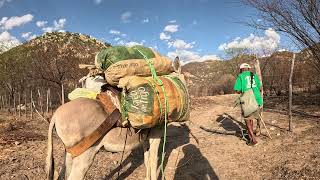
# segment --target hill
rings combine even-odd
[[[182,71],[185,75],[191,95],[196,96],[208,96],[220,94],[227,94],[233,92],[233,85],[239,71],[239,65],[245,62],[251,64],[254,68],[255,61],[255,57],[251,55],[240,55],[229,60],[217,61],[194,62],[186,64],[182,67]],[[292,52],[285,51],[281,52],[276,52],[269,56],[265,57],[259,58],[263,79],[264,89],[268,92],[277,93],[286,92],[288,88],[288,82],[290,71],[291,61],[293,56]],[[320,77],[313,65],[309,63],[310,56],[306,55],[306,51],[304,50],[296,54],[296,57],[293,80],[295,90],[300,91],[312,91],[320,89]]]
[[[85,71],[78,68],[79,63],[93,64],[95,55],[99,51],[103,48],[107,48],[111,45],[100,41],[99,41],[87,35],[77,33],[61,32],[55,32],[51,33],[47,33],[43,35],[0,54],[0,69],[2,70],[0,73],[0,85],[8,92],[12,94],[16,91],[20,91],[22,94],[26,89],[37,88],[53,88],[60,89],[63,83],[67,88],[74,88],[81,77],[87,73]]]

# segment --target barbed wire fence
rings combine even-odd
[[[33,119],[37,114],[42,117],[47,118],[51,117],[53,113],[56,108],[64,103],[64,96],[65,90],[63,85],[60,91],[54,91],[50,88],[32,88],[24,91],[23,93],[17,92],[12,93],[11,95],[5,92],[0,95],[0,111],[3,112],[8,113],[16,117],[22,117],[29,118]]]

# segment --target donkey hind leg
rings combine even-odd
[[[70,153],[67,153],[66,155],[65,164],[66,168],[65,175],[65,179],[67,180],[70,175],[72,167],[72,161],[73,163],[72,157]]]
[[[64,156],[65,160],[62,168],[59,175],[58,180],[67,180],[70,174],[72,165],[72,157],[70,153],[67,153],[65,150],[65,154]]]
[[[149,161],[150,163],[149,152],[149,142],[145,142],[143,145],[144,153],[144,162],[146,170],[146,176],[145,180],[150,180],[151,174],[150,169],[150,165]]]
[[[148,152],[145,152],[145,158],[147,155],[147,159],[145,159],[145,163],[146,167],[147,170],[146,179],[157,180],[159,174],[158,171],[158,154],[159,146],[161,141],[162,133],[163,128],[152,128],[149,135],[149,144],[150,144]],[[147,165],[148,166],[150,167],[147,168]],[[149,174],[148,172],[149,170]]]
[[[83,180],[88,170],[92,164],[95,156],[96,154],[99,150],[101,146],[92,146],[80,155],[74,158],[73,157],[72,164],[70,175],[68,178],[68,180]],[[70,167],[69,170],[70,172]]]

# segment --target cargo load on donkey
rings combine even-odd
[[[189,117],[189,95],[183,79],[177,75],[167,75],[159,77],[162,84],[152,77],[145,77],[131,76],[120,79],[119,86],[124,89],[121,98],[121,109],[123,120],[128,120],[133,127],[138,129],[149,128],[164,123],[166,115],[168,118],[168,122],[177,122],[186,121]]]
[[[142,46],[124,47],[126,46],[116,46],[101,50],[96,56],[95,61],[96,66],[104,71],[106,80],[110,85],[117,85],[120,79],[127,76],[140,76],[144,77],[151,76],[151,72],[150,71],[149,66],[143,55],[144,55],[149,59],[153,61],[153,65],[158,75],[166,75],[172,73],[173,71],[172,61],[160,55],[156,52],[149,48]]]
[[[96,63],[97,67],[93,65],[84,65],[78,66],[89,69],[89,74],[80,80],[85,83],[83,88],[78,88],[69,94],[69,100],[88,101],[104,109],[106,118],[100,122],[92,121],[87,122],[88,124],[92,123],[91,129],[85,129],[86,133],[82,134],[74,145],[66,147],[68,152],[74,157],[78,156],[83,153],[114,127],[132,127],[138,130],[139,129],[151,128],[155,126],[164,126],[164,138],[161,167],[163,173],[163,165],[166,136],[166,132],[167,123],[174,122],[180,122],[188,120],[190,108],[189,96],[184,77],[180,72],[181,70],[179,59],[172,61],[160,56],[155,52],[147,48],[141,46],[137,46],[132,48],[122,47],[110,47],[108,51],[102,50],[96,57]],[[81,107],[84,111],[88,107]],[[134,62],[139,65],[130,65]],[[139,58],[138,60],[129,58]],[[91,115],[95,119],[94,114]]]
[[[123,46],[115,46],[100,51],[96,56],[95,65],[99,72],[104,72],[105,84],[110,87],[119,89],[117,95],[122,91],[121,95],[117,98],[121,101],[117,105],[122,116],[122,124],[129,124],[133,127],[139,129],[150,128],[165,122],[177,122],[186,121],[189,116],[189,96],[184,78],[180,73],[177,67],[173,67],[173,62],[150,49],[142,46],[125,47]],[[97,83],[101,83],[98,75],[97,78],[87,77],[85,88],[78,88],[69,94],[69,99],[72,100],[81,97],[85,97],[93,99],[101,92],[92,83],[97,79]],[[92,76],[91,72],[88,76]],[[91,83],[87,83],[89,79]],[[92,86],[96,88],[89,88]]]

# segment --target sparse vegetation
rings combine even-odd
[[[253,55],[248,55],[242,54],[229,60],[221,61],[209,61],[202,63],[198,63],[198,62],[186,64],[182,69],[185,74],[189,84],[190,91],[193,96],[203,96],[233,93],[233,83],[239,71],[239,65],[244,62],[250,63],[253,66],[255,58]],[[285,52],[276,52],[267,57],[259,58],[262,72],[264,89],[267,93],[267,95],[274,94],[278,95],[286,93],[288,88],[288,82],[290,70],[290,66],[293,53],[284,51]],[[311,57],[305,55],[306,49],[297,54],[296,65],[294,71],[293,83],[295,92],[318,92],[320,88],[320,76],[314,68],[307,62]],[[224,79],[228,75],[228,80]]]
[[[54,91],[60,92],[61,87],[63,83],[67,93],[78,84],[78,80],[87,73],[87,72],[78,68],[79,63],[93,64],[95,54],[102,48],[111,46],[109,44],[95,40],[86,35],[71,33],[54,32],[52,33],[47,33],[1,54],[0,55],[0,85],[2,93],[4,91],[12,97],[16,93],[23,94],[31,89],[45,89],[50,88]]]

